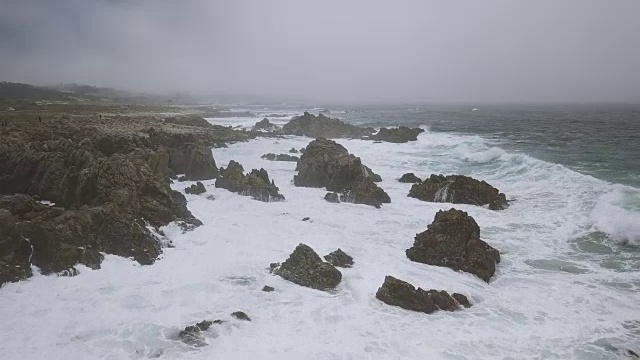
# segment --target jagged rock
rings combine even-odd
[[[470,306],[468,300],[464,295],[455,293],[451,295],[445,291],[416,289],[413,285],[391,276],[386,276],[384,282],[376,293],[376,298],[389,305],[396,306],[409,310],[430,314],[438,310],[452,311],[460,309],[461,305],[466,307]]]
[[[334,266],[338,267],[349,268],[354,264],[352,257],[340,249],[338,249],[329,254],[324,256],[325,260]]]
[[[296,168],[298,174],[294,176],[294,184],[297,186],[310,187],[326,187],[328,191],[342,191],[347,189],[349,185],[365,179],[369,179],[373,181],[381,181],[381,178],[363,164],[359,158],[349,154],[346,148],[336,142],[322,138],[318,138],[310,143],[300,158]]]
[[[233,160],[232,159],[226,169],[221,169],[219,178],[217,180],[215,186],[218,188],[223,188],[241,195],[250,196],[257,200],[265,202],[280,201],[285,199],[283,195],[279,194],[279,190],[273,181],[270,181],[267,171],[263,169],[258,170],[254,169],[245,176],[243,166]]]
[[[264,119],[258,122],[253,126],[253,130],[256,131],[266,131],[268,132],[276,130],[279,127],[268,120],[268,118],[262,118]]]
[[[185,330],[180,331],[179,336],[180,339],[187,344],[197,346],[203,346],[207,345],[207,344],[201,332],[209,329],[214,322],[212,321],[203,320],[203,321],[194,325],[185,327]]]
[[[335,288],[340,282],[342,278],[342,274],[332,265],[323,261],[317,253],[310,247],[304,244],[299,244],[286,261],[273,272],[287,280],[299,285],[319,290],[329,290]]]
[[[237,311],[233,313],[230,315],[239,320],[246,321],[251,321],[251,320],[247,314],[241,311]]]
[[[340,201],[358,204],[364,204],[380,208],[383,203],[389,203],[391,202],[390,198],[386,192],[375,184],[373,181],[367,179],[359,181],[350,184],[340,195]]]
[[[339,120],[326,117],[322,114],[316,116],[305,111],[302,116],[295,117],[282,127],[282,133],[289,135],[306,136],[316,138],[320,137],[329,138],[358,138],[371,135],[370,129],[366,129],[345,123]]]
[[[330,192],[325,195],[324,199],[329,202],[334,203],[340,203],[339,194],[338,194],[334,192]]]
[[[459,175],[451,175],[447,176],[439,175],[432,175],[421,183],[413,185],[408,196],[424,201],[435,202],[447,202],[457,204],[468,204],[481,206],[488,205],[490,209],[495,210],[506,209],[508,205],[505,195],[501,193],[495,188],[484,181],[479,181],[470,177]]]
[[[296,162],[300,159],[296,156],[294,156],[286,154],[277,154],[269,153],[261,156],[261,158],[272,161],[285,161]]]
[[[171,117],[166,118],[163,120],[167,123],[171,123],[181,125],[199,127],[210,128],[214,126],[206,120],[200,116],[196,115],[183,115],[185,116]]]
[[[420,183],[423,181],[413,173],[404,173],[398,181],[404,183]]]
[[[263,293],[264,292],[272,292],[276,290],[273,287],[266,285],[262,288]]]
[[[298,149],[297,151],[296,149],[292,147],[289,151],[289,153],[298,153]]]
[[[309,217],[305,217],[301,220],[304,222],[304,221],[308,221],[311,219]]]
[[[199,181],[195,183],[197,184],[193,184],[185,189],[185,193],[189,194],[198,195],[206,192],[205,186]]]
[[[403,126],[398,127],[400,128],[381,128],[377,134],[370,136],[370,139],[373,140],[389,142],[394,143],[404,143],[410,141],[417,141],[417,136],[425,130],[418,128],[411,128]]]
[[[446,267],[459,271],[469,272],[488,282],[495,272],[496,264],[500,262],[500,255],[498,251],[480,239],[480,230],[475,220],[464,211],[452,209],[446,211],[438,211],[433,222],[429,225],[427,230],[416,235],[413,246],[406,251],[406,255],[410,260],[431,265]]]
[[[178,148],[171,149],[169,153],[169,167],[177,174],[185,173],[183,180],[192,181],[214,179],[219,175],[218,169],[210,149],[202,145],[186,144]]]

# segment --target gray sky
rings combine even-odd
[[[467,1],[285,0],[129,0],[3,0],[0,4],[0,80],[42,83],[75,82],[137,90],[253,94],[337,101],[640,101],[640,0],[507,0]]]

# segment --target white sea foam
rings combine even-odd
[[[307,146],[311,138],[257,139],[213,151],[219,167],[234,159],[247,169],[265,167],[287,200],[266,204],[212,186],[215,181],[204,181],[208,194],[187,196],[189,208],[205,225],[183,235],[177,224],[162,228],[175,247],[166,249],[161,259],[153,266],[141,266],[122,258],[107,255],[102,270],[94,271],[80,266],[81,275],[69,278],[36,276],[18,284],[7,284],[0,289],[0,358],[133,359],[155,358],[176,359],[501,359],[505,358],[606,359],[615,356],[611,346],[638,349],[640,320],[640,284],[635,271],[613,271],[589,254],[577,254],[571,246],[572,239],[593,231],[633,233],[634,211],[624,209],[626,193],[614,185],[520,154],[502,154],[493,161],[472,161],[462,154],[471,149],[498,152],[480,137],[425,132],[416,143],[393,144],[351,140],[338,141],[384,178],[380,186],[388,192],[393,202],[378,209],[364,205],[327,203],[324,189],[298,188],[291,184],[296,163],[265,161],[259,155]],[[454,205],[472,215],[480,225],[482,238],[501,251],[503,262],[489,285],[471,275],[408,261],[404,252],[412,244],[415,234],[425,230],[438,210],[451,208],[453,204],[429,203],[406,197],[411,185],[394,180],[407,171],[424,177],[432,173],[463,173],[487,181],[515,200],[509,209],[497,212],[468,205]],[[268,263],[285,260],[294,247],[302,241],[323,255],[340,247],[355,258],[355,267],[343,270],[343,281],[335,292],[322,292],[297,286],[269,273]],[[432,288],[463,293],[470,297],[474,307],[453,313],[441,312],[426,316],[382,304],[373,297],[386,275],[392,275],[427,289]],[[220,318],[229,322],[204,333],[207,346],[195,349],[174,340],[179,329],[202,320]],[[244,310],[253,320],[249,323],[231,319],[230,312]],[[614,214],[624,210],[629,217],[614,224]],[[264,284],[277,288],[273,293],[259,291]],[[174,187],[181,191],[191,183],[175,183]]]

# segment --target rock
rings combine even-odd
[[[198,195],[206,192],[205,186],[199,181],[195,183],[197,184],[193,184],[185,189],[185,193],[190,194]]]
[[[295,117],[282,127],[282,133],[289,135],[306,136],[316,138],[320,137],[327,138],[358,138],[371,135],[371,130],[362,128],[353,125],[347,124],[337,119],[328,118],[321,114],[316,116],[305,111],[302,116]]]
[[[353,258],[340,249],[338,249],[329,254],[324,256],[325,260],[334,266],[338,267],[349,268],[354,264]]]
[[[276,290],[273,287],[266,285],[262,288],[263,293],[264,292],[272,292]]]
[[[380,208],[383,203],[390,203],[391,201],[387,193],[376,185],[373,181],[367,179],[355,182],[351,184],[344,190],[340,196],[340,201],[358,204],[364,204]]]
[[[508,205],[505,195],[501,193],[495,188],[484,181],[479,181],[470,177],[459,175],[451,175],[447,176],[439,175],[432,175],[421,183],[413,185],[408,196],[424,201],[435,202],[447,202],[457,204],[468,204],[480,206],[488,205],[493,210],[507,209]]]
[[[439,310],[452,311],[460,309],[461,304],[456,299],[462,300],[465,304],[470,304],[464,295],[458,294],[449,295],[446,291],[429,290],[427,291],[420,288],[416,288],[412,285],[406,282],[391,276],[386,276],[384,282],[376,293],[376,298],[388,305],[397,306],[405,309],[429,314]]]
[[[186,116],[170,117],[163,119],[167,123],[189,126],[199,127],[206,128],[211,128],[214,126],[206,120],[200,116],[196,115],[184,115]]]
[[[296,149],[292,147],[289,151],[289,153],[298,153],[298,149],[297,151]]]
[[[304,148],[300,148],[299,152],[302,153],[304,153],[306,149]]]
[[[215,188],[223,188],[241,195],[253,197],[256,200],[267,202],[281,201],[285,199],[283,195],[279,194],[279,190],[273,181],[270,181],[267,171],[263,169],[258,170],[254,169],[245,176],[243,166],[233,160],[232,159],[226,169],[221,169],[219,178],[216,181]]]
[[[381,181],[380,177],[372,172],[369,168],[362,164],[361,159],[349,154],[346,148],[336,142],[322,138],[313,141],[307,146],[306,150],[301,156],[296,168],[298,174],[294,176],[294,184],[297,186],[310,187],[326,187],[328,191],[342,191],[347,189],[349,185],[362,180],[369,179],[373,181]]]
[[[233,313],[230,315],[239,320],[246,321],[251,321],[251,320],[247,314],[241,311],[237,311]]]
[[[201,332],[209,329],[214,322],[205,320],[201,322],[191,326],[187,326],[184,330],[180,331],[179,336],[180,339],[187,344],[191,345],[198,346],[198,347],[207,345],[207,344]]]
[[[301,220],[304,221],[308,221],[311,219],[309,217],[305,217]]]
[[[404,183],[420,183],[423,181],[413,173],[404,173],[398,181]]]
[[[370,136],[370,140],[382,141],[394,143],[405,143],[409,141],[416,141],[418,135],[425,131],[419,128],[411,128],[403,126],[398,127],[400,128],[381,128],[377,134]]]
[[[323,261],[317,253],[311,248],[304,244],[299,244],[289,257],[280,267],[275,270],[275,274],[280,276],[285,279],[299,285],[319,290],[329,290],[335,288],[340,282],[342,278],[342,274],[332,265]]]
[[[261,156],[261,158],[272,161],[285,161],[296,162],[300,159],[296,156],[294,156],[286,154],[277,154],[269,153]]]
[[[325,195],[324,199],[329,202],[334,203],[340,203],[339,196],[338,194],[334,192],[330,192]]]
[[[495,272],[496,264],[500,262],[500,255],[498,251],[480,239],[480,229],[474,219],[465,212],[454,209],[446,211],[440,211],[436,214],[433,222],[429,225],[427,230],[416,235],[413,246],[406,251],[407,257],[413,261],[436,266],[448,267],[457,271],[469,272],[488,282]]]
[[[269,266],[270,273],[273,273],[277,268],[281,266],[281,264],[279,263],[270,263],[270,268]]]
[[[270,132],[275,130],[279,127],[268,120],[268,118],[262,118],[264,119],[258,122],[253,126],[253,130],[256,131],[263,131]]]
[[[208,200],[214,201],[215,200],[215,196],[213,195],[209,195],[206,197],[207,199]]]
[[[214,179],[219,175],[218,169],[210,149],[202,145],[186,144],[180,147],[169,151],[169,168],[177,174],[185,173],[184,180],[192,181]]]

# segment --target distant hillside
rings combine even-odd
[[[29,84],[5,82],[0,82],[0,100],[7,101],[64,101],[62,102],[71,101],[78,101],[77,97],[73,94],[68,93],[53,89],[38,87]]]

